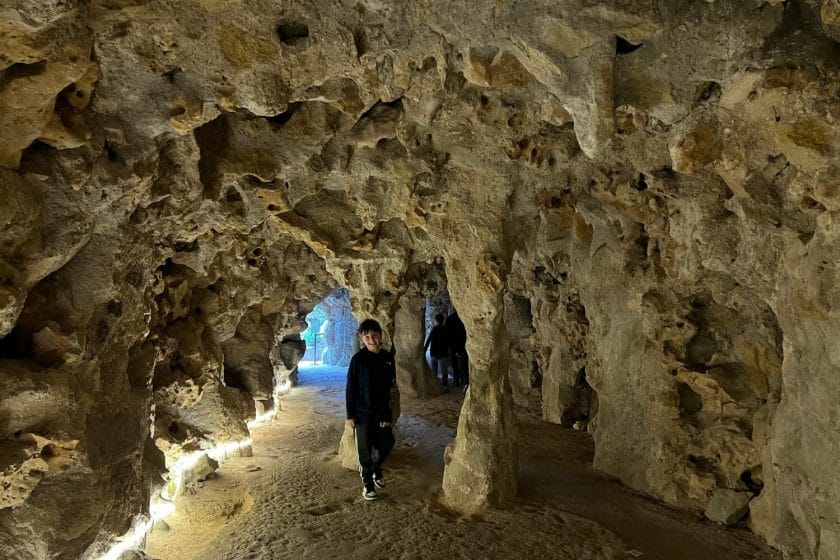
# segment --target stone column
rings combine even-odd
[[[424,342],[425,338],[425,300],[422,296],[406,294],[399,301],[399,306],[395,318],[395,335],[394,340],[397,351],[396,357],[397,377],[401,393],[410,397],[422,397],[442,394],[442,390],[439,383],[433,374],[425,358]]]
[[[781,385],[756,416],[754,437],[762,455],[763,490],[750,504],[750,527],[789,556],[811,560],[835,559],[840,548],[840,485],[835,468],[840,442],[840,416],[837,412],[836,396],[840,393],[840,378],[837,373],[840,362],[837,340],[840,335],[840,320],[834,304],[840,294],[836,281],[825,281],[820,277],[836,270],[824,264],[837,262],[839,252],[835,249],[807,255],[796,270],[804,278],[786,278],[782,284],[776,310],[784,337]],[[838,247],[837,235],[827,235],[827,246]]]
[[[474,513],[512,498],[516,492],[517,451],[516,442],[516,422],[508,375],[509,343],[504,326],[503,313],[504,306],[500,282],[491,281],[487,286],[488,277],[499,278],[493,271],[494,266],[482,258],[476,270],[461,270],[458,261],[448,268],[450,295],[467,329],[468,337],[467,347],[470,357],[470,385],[459,419],[456,438],[446,449],[443,488],[446,500],[449,506],[463,513]]]
[[[224,381],[227,386],[245,391],[256,402],[255,414],[258,415],[273,407],[274,369],[270,359],[270,354],[274,344],[274,327],[270,319],[263,318],[259,307],[252,307],[240,320],[235,336],[221,343],[224,359]]]
[[[279,387],[297,386],[298,378],[298,365],[306,351],[306,345],[305,341],[301,339],[298,333],[294,333],[286,336],[275,345],[273,360],[275,381],[275,385]]]

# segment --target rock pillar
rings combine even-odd
[[[424,348],[425,330],[425,298],[418,295],[404,295],[400,300],[399,308],[396,313],[394,342],[397,350],[396,361],[398,383],[402,394],[412,397],[418,397],[436,395],[441,393],[440,383],[436,379],[426,361]]]
[[[472,285],[467,274],[449,274],[451,296],[467,329],[468,337],[467,347],[470,358],[470,385],[459,419],[456,438],[447,448],[443,487],[445,498],[449,506],[463,513],[473,513],[498,504],[513,497],[516,491],[517,450],[516,445],[516,423],[508,374],[509,344],[503,322],[503,299],[501,293],[483,293],[467,287]]]

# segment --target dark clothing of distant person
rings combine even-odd
[[[466,343],[467,335],[465,327],[463,323],[456,312],[447,317],[445,323],[445,327],[450,350],[454,381],[457,386],[465,386],[469,383],[468,370],[468,356],[466,350]]]
[[[448,387],[449,353],[450,355],[448,337],[442,320],[443,316],[439,314],[437,323],[432,329],[428,336],[424,346],[430,349],[431,363],[431,367],[436,376],[440,378],[443,387]]]
[[[430,345],[430,355],[437,358],[446,357],[449,355],[449,342],[446,330],[443,324],[438,324],[433,327],[429,335]]]
[[[447,317],[445,322],[445,326],[449,347],[455,351],[461,351],[465,350],[467,336],[464,324],[463,323],[456,312]]]

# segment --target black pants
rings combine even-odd
[[[391,426],[381,428],[378,421],[370,419],[355,419],[355,433],[359,462],[362,469],[361,474],[365,483],[371,483],[375,473],[381,472],[382,465],[393,447],[395,442]]]
[[[458,350],[456,351],[452,351],[451,358],[453,373],[454,382],[459,386],[466,386],[469,382],[469,359],[466,350]]]

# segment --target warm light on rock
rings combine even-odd
[[[447,298],[467,329],[470,381],[435,502],[461,515],[478,515],[516,499],[522,438],[517,411],[592,439],[592,466],[647,496],[700,514],[715,500],[714,519],[738,519],[789,558],[832,558],[840,524],[840,421],[835,400],[840,391],[840,260],[839,3],[834,0],[679,2],[542,2],[453,1],[341,3],[14,0],[0,9],[0,556],[22,560],[96,558],[152,503],[154,519],[168,508],[152,490],[162,483],[169,501],[231,456],[250,456],[250,429],[271,418],[300,378],[306,315],[332,293],[343,297],[323,303],[344,320],[324,337],[342,342],[328,361],[341,364],[353,351],[352,317],[382,323],[384,348],[395,353],[401,397],[433,401],[446,393],[424,363],[422,307],[427,299]],[[352,430],[341,444],[341,460],[353,467]]]

